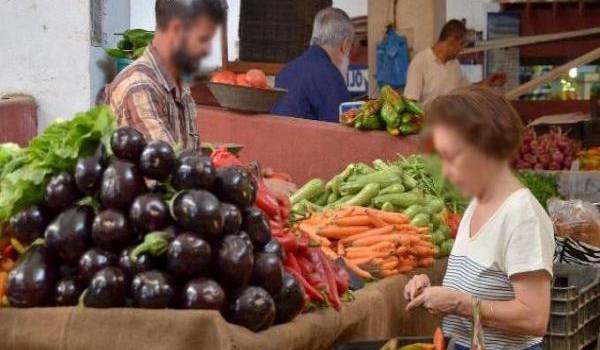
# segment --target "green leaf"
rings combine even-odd
[[[105,52],[110,56],[116,58],[126,58],[127,56],[127,52],[117,48],[108,48],[110,49],[105,49]]]

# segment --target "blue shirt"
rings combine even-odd
[[[339,104],[350,100],[350,95],[342,74],[332,62],[324,49],[317,45],[313,45],[301,56],[287,64],[276,77],[275,83],[276,87],[287,89],[288,93],[276,103],[272,109],[272,113],[282,115],[329,122],[339,122]]]

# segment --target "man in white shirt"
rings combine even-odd
[[[463,75],[457,57],[464,48],[465,44],[466,27],[463,22],[454,19],[447,22],[443,27],[438,41],[432,46],[420,52],[412,59],[408,69],[407,82],[404,92],[405,96],[425,104],[430,102],[437,97],[448,93],[458,88],[470,85],[469,81]],[[495,73],[480,83],[493,87],[505,85],[506,77],[501,73]]]

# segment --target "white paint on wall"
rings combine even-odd
[[[76,112],[89,108],[91,87],[89,73],[90,51],[89,46],[90,30],[89,0],[54,1],[50,0],[0,0],[0,12],[2,20],[0,22],[0,46],[0,93],[19,92],[32,95],[38,103],[39,130],[43,130],[56,117],[70,118]]]

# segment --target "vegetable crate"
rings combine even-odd
[[[544,341],[544,349],[578,350],[583,349],[597,341],[597,333],[600,328],[600,268],[589,266],[583,266],[563,264],[556,264],[554,268],[555,277],[552,289],[551,314],[549,329]]]

